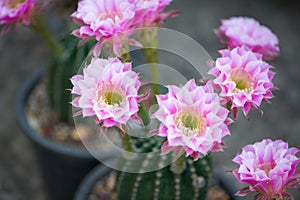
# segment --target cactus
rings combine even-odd
[[[154,160],[150,157],[149,157],[140,163],[133,163],[130,161],[121,161],[121,162],[125,172],[127,168],[135,168],[139,165],[139,173],[118,172],[115,190],[118,195],[118,200],[136,200],[140,199],[147,200],[205,200],[208,184],[212,173],[211,160],[209,155],[194,162],[191,158],[183,157],[183,161],[186,167],[184,169],[181,173],[174,173],[174,163],[164,168],[151,172],[143,173],[143,168],[150,164],[160,166],[167,158],[164,156],[160,157],[160,160]],[[153,136],[150,140],[136,139],[139,141],[132,141],[137,152],[150,152],[158,149],[162,142],[162,141]]]
[[[82,57],[83,58],[87,57],[88,53],[91,49],[92,43],[87,43],[78,48],[77,43],[78,45],[79,39],[68,34],[61,41],[64,52],[62,59],[55,59],[56,57],[52,58],[49,66],[48,67],[48,93],[49,101],[50,105],[54,111],[55,119],[61,121],[68,122],[72,121],[71,116],[72,108],[70,104],[71,98],[71,93],[67,90],[72,87],[70,80],[71,76],[77,73],[83,61]]]

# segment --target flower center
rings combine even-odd
[[[111,19],[115,22],[115,17],[118,16],[121,20],[123,16],[121,12],[119,12],[113,11],[115,12],[110,12],[102,13],[98,16],[98,20],[105,20],[110,18]]]
[[[23,3],[27,0],[7,0],[6,5],[6,7],[11,8],[9,9],[16,8],[18,4]]]
[[[114,87],[111,83],[105,83],[99,87],[97,93],[97,101],[99,106],[110,106],[115,107],[115,106],[119,107],[122,103],[124,99],[122,93],[119,89]]]
[[[184,135],[188,136],[197,135],[201,135],[204,131],[206,127],[206,119],[197,113],[193,112],[181,112],[177,114],[175,118],[175,122],[177,126],[177,128],[181,130],[182,131]]]
[[[242,69],[232,69],[230,73],[230,80],[234,82],[235,82],[236,86],[233,91],[235,93],[239,93],[237,92],[243,91],[247,93],[249,93],[253,90],[254,82],[252,77],[246,70]]]
[[[276,164],[273,160],[273,162],[266,162],[262,163],[257,166],[256,171],[261,170],[262,170],[267,174],[265,175],[269,176],[269,172],[276,166]]]
[[[103,96],[105,100],[105,102],[109,105],[117,105],[115,104],[119,105],[121,104],[123,99],[122,96],[116,93],[110,92],[106,92],[108,93],[103,94]]]

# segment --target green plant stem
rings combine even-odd
[[[143,121],[144,125],[145,125],[147,126],[150,122],[151,120],[146,108],[145,108],[146,106],[144,102],[142,102],[141,101],[139,110],[138,114],[141,118]]]
[[[57,59],[62,59],[63,55],[63,50],[57,41],[53,38],[43,20],[40,15],[38,15],[35,17],[35,21],[30,26],[47,44]]]
[[[151,48],[146,48],[145,50],[144,48],[144,53],[145,59],[148,64],[149,68],[150,78],[151,82],[155,84],[154,86],[153,84],[153,92],[154,94],[158,94],[160,93],[159,78],[160,78],[159,75],[158,60],[158,53],[157,49]]]
[[[124,150],[128,151],[129,152],[134,152],[134,150],[131,143],[130,138],[130,136],[129,135],[125,133],[125,135],[120,137],[122,137],[122,143]]]
[[[285,197],[281,198],[277,197],[269,199],[272,200],[287,200]]]
[[[120,58],[121,61],[124,62],[130,62],[131,60],[129,45],[127,44],[123,44],[121,49],[120,51],[122,56]]]
[[[139,39],[144,47],[143,51],[145,60],[148,64],[149,68],[150,78],[151,82],[156,84],[153,87],[153,92],[154,94],[158,94],[160,93],[159,80],[159,70],[157,62],[158,63],[159,62],[158,57],[158,52],[157,47],[158,49],[157,31],[154,27],[153,29],[149,29],[142,30],[137,35]]]
[[[180,174],[184,171],[186,167],[186,163],[185,158],[186,160],[185,154],[182,154],[176,161],[171,164],[171,171],[176,174]]]

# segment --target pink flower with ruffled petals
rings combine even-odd
[[[271,199],[284,199],[288,198],[293,199],[293,197],[286,192],[288,188],[296,187],[299,183],[300,171],[297,166],[300,160],[296,155],[299,151],[297,148],[288,148],[288,144],[280,140],[272,141],[269,138],[251,145],[248,145],[243,148],[242,153],[236,156],[232,161],[240,165],[239,168],[232,171],[235,177],[242,183],[249,184],[250,186],[243,189],[238,192],[237,195],[244,196],[250,191],[257,192],[256,199],[270,200]]]
[[[117,58],[102,59],[98,58],[93,58],[91,62],[83,71],[83,75],[76,75],[71,78],[71,81],[73,85],[72,94],[79,95],[73,99],[72,104],[75,108],[80,108],[80,113],[83,117],[96,116],[97,123],[101,123],[103,129],[115,126],[122,130],[122,125],[124,125],[131,119],[136,119],[139,108],[139,102],[141,97],[137,94],[141,83],[138,79],[138,74],[132,70],[132,66],[131,63],[123,63]]]
[[[230,107],[233,111],[240,107],[246,117],[248,113],[252,108],[257,109],[263,100],[267,100],[273,97],[272,90],[275,88],[272,82],[273,77],[275,73],[270,70],[271,66],[262,60],[261,54],[254,53],[250,50],[244,50],[247,48],[241,47],[237,47],[232,50],[223,50],[219,51],[222,57],[217,59],[213,68],[208,73],[216,77],[213,81],[216,89],[220,91],[219,95],[229,102]]]
[[[182,87],[172,86],[167,86],[168,90],[169,90],[167,94],[156,95],[159,107],[159,109],[152,115],[161,122],[159,129],[157,132],[158,136],[166,137],[166,140],[162,147],[162,152],[167,153],[173,149],[177,150],[182,147],[185,151],[187,156],[192,156],[196,161],[199,157],[199,154],[205,155],[210,151],[220,151],[224,145],[222,138],[230,133],[227,125],[231,122],[228,118],[228,110],[221,106],[219,96],[213,92],[213,89],[205,86],[197,86],[194,80],[191,80]]]
[[[135,2],[128,0],[81,0],[78,4],[78,9],[71,15],[74,21],[81,27],[73,31],[73,34],[78,37],[83,39],[83,42],[90,39],[95,39],[98,41],[94,49],[94,55],[99,57],[102,45],[106,42],[110,42],[112,45],[112,49],[115,54],[119,56],[122,55],[120,51],[124,43],[134,44],[138,45],[138,43],[129,38],[133,30],[140,26],[141,20],[143,19],[142,16],[137,16],[137,10]]]
[[[222,20],[222,24],[216,32],[219,37],[226,46],[232,49],[238,46],[244,45],[251,49],[255,52],[262,54],[264,59],[271,60],[275,57],[279,55],[279,46],[278,48],[279,41],[276,35],[270,31],[267,27],[261,25],[255,20],[251,18],[245,17],[233,17],[226,20]]]
[[[148,27],[160,25],[162,24],[164,20],[165,20],[169,17],[173,17],[178,15],[179,13],[179,11],[175,10],[167,12],[163,12],[163,10],[174,0],[136,0],[137,6],[137,7],[143,14],[143,26]]]
[[[32,13],[43,5],[45,4],[36,4],[37,0],[2,0],[0,3],[0,24],[5,24],[4,28],[2,29],[1,34],[2,35],[9,31],[10,27],[14,24],[22,23],[26,25],[30,25],[32,18]]]

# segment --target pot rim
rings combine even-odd
[[[85,148],[81,149],[76,149],[76,148],[63,145],[46,138],[36,131],[29,123],[26,116],[25,109],[25,105],[34,87],[41,78],[45,73],[45,68],[39,69],[26,79],[24,83],[21,87],[16,99],[15,104],[15,108],[17,121],[21,129],[22,129],[26,136],[30,138],[33,142],[38,144],[44,148],[56,153],[71,157],[78,157],[82,159],[90,159],[93,157]],[[104,155],[104,159],[109,157],[109,155]]]
[[[75,192],[74,200],[82,200],[87,199],[88,196],[97,182],[101,179],[107,176],[110,172],[115,170],[104,165],[98,165],[87,174],[81,182],[77,189],[76,194]],[[242,198],[234,194],[238,191],[237,190],[233,184],[234,183],[230,183],[230,180],[225,176],[224,175],[221,168],[217,168],[213,170],[213,181],[221,186],[227,193],[232,200],[241,200]]]
[[[98,165],[87,174],[81,182],[78,187],[74,197],[74,200],[82,200],[87,199],[88,196],[95,185],[99,180],[106,177],[113,169],[108,167],[104,165]]]

